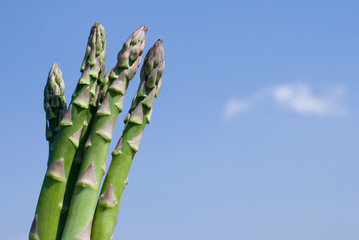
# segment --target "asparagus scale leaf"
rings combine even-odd
[[[91,30],[85,55],[81,70],[82,74],[79,80],[70,104],[60,123],[60,129],[55,142],[53,152],[48,161],[48,168],[46,173],[44,179],[37,206],[34,220],[29,235],[29,239],[34,239],[51,240],[56,238],[57,229],[67,180],[75,153],[79,146],[84,120],[89,107],[91,95],[90,90],[96,79],[98,79],[104,64],[106,55],[106,41],[105,30],[101,24],[95,23]]]
[[[134,76],[140,64],[145,42],[145,34],[147,30],[147,26],[142,26],[133,33],[124,44],[118,55],[118,61],[116,65],[106,76],[105,81],[108,82],[108,88],[104,95],[102,102],[96,113],[94,125],[90,135],[85,145],[83,156],[80,169],[80,174],[77,180],[71,202],[70,208],[61,240],[84,239],[89,239],[92,222],[102,178],[105,172],[105,163],[115,123],[118,115],[122,110],[124,95],[127,89],[129,82]]]
[[[121,138],[120,138],[116,147],[112,153],[112,160],[104,181],[93,221],[90,221],[88,226],[92,225],[91,240],[111,240],[115,227],[123,193],[128,180],[127,178],[132,161],[135,154],[138,150],[139,146],[145,126],[150,122],[154,98],[158,95],[159,90],[162,84],[161,77],[164,70],[164,52],[161,39],[160,38],[148,52],[145,58],[141,71],[141,81],[136,95],[133,100],[131,108],[126,118],[126,124]],[[88,229],[84,227],[84,232]]]

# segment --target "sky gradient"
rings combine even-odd
[[[229,240],[357,240],[359,236],[359,147],[359,60],[359,1],[321,1],[317,0],[287,1],[229,1],[141,1],[132,2],[108,1],[15,1],[0,2],[2,27],[1,36],[2,55],[0,65],[3,81],[0,147],[3,154],[0,181],[2,213],[0,217],[1,239],[16,240],[26,239],[32,221],[46,168],[48,148],[45,138],[45,114],[43,108],[43,91],[49,70],[56,61],[62,71],[66,87],[65,95],[68,102],[80,76],[80,69],[89,32],[94,21],[103,24],[107,37],[107,71],[116,63],[116,57],[124,42],[133,31],[143,24],[148,25],[145,52],[161,37],[164,41],[166,64],[161,92],[155,103],[151,123],[146,127],[140,148],[131,167],[128,184],[124,194],[114,239],[180,240],[184,239]],[[138,73],[130,85],[123,112],[128,109],[139,82]],[[123,127],[121,113],[115,129],[111,151],[121,134]]]

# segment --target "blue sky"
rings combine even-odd
[[[121,2],[117,1],[14,1],[0,2],[2,27],[0,69],[3,81],[0,147],[3,155],[0,179],[2,213],[0,217],[0,229],[3,239],[15,240],[26,239],[32,220],[46,167],[47,145],[45,138],[45,114],[43,110],[43,92],[48,72],[55,61],[63,72],[68,102],[80,75],[79,72],[90,28],[95,21],[102,23],[107,32],[107,53],[106,68],[110,69],[115,64],[117,53],[128,36],[142,24],[149,25],[145,51],[159,38],[163,38],[166,57],[166,67],[163,77],[163,87],[155,105],[151,123],[145,130],[140,149],[134,160],[121,207],[114,239],[161,239],[289,240],[357,240],[359,236],[358,224],[359,218],[359,147],[359,48],[358,15],[359,3],[355,1],[258,1],[158,1]],[[125,104],[127,108],[140,80],[137,75],[130,86]],[[113,138],[121,136],[123,125],[119,120]]]

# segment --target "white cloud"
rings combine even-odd
[[[250,105],[249,101],[244,101],[236,99],[231,99],[229,100],[228,100],[225,106],[224,113],[224,117],[227,119],[231,119],[237,115],[241,113],[251,107],[251,103]]]
[[[342,103],[342,99],[346,94],[346,87],[339,85],[329,87],[322,96],[318,96],[313,93],[309,85],[304,83],[293,83],[295,84],[281,85],[262,89],[253,94],[252,96],[246,99],[235,99],[233,98],[227,101],[224,108],[224,117],[227,119],[231,119],[258,104],[264,100],[272,99],[274,103],[288,110],[301,114],[328,115],[344,115],[346,112],[346,108]]]
[[[279,86],[274,88],[272,93],[275,101],[280,104],[296,112],[303,113],[310,113],[323,115],[329,113],[331,109],[331,103],[326,99],[322,99],[314,96],[307,85],[299,84],[294,86]]]

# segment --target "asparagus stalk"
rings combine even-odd
[[[91,240],[111,240],[115,227],[122,197],[125,187],[128,181],[127,177],[133,158],[139,147],[145,125],[149,123],[151,118],[153,101],[160,89],[161,85],[161,78],[164,68],[164,52],[162,44],[162,40],[158,40],[146,55],[141,71],[141,83],[134,99],[126,121],[127,122],[122,136],[119,140],[115,149],[112,153],[112,160],[103,185],[101,190],[101,194],[98,202],[92,227]]]
[[[57,134],[59,130],[59,125],[62,118],[66,111],[67,107],[65,97],[64,95],[65,87],[64,81],[62,77],[62,73],[58,65],[59,64],[54,63],[48,75],[48,79],[44,91],[44,109],[46,113],[46,138],[49,143],[49,155],[52,155],[52,145]]]
[[[147,26],[142,26],[133,33],[124,44],[118,55],[118,61],[115,67],[108,73],[105,81],[109,81],[109,86],[97,111],[93,128],[86,144],[80,168],[80,174],[76,183],[68,215],[61,240],[85,239],[89,239],[89,234],[96,205],[99,190],[102,178],[105,172],[105,164],[109,146],[111,141],[114,127],[118,114],[122,111],[124,98],[129,82],[134,76],[140,63],[145,42],[145,33],[147,30]]]
[[[90,95],[90,90],[94,82],[98,78],[105,60],[106,43],[105,30],[101,24],[95,23],[91,30],[85,55],[81,70],[82,74],[72,98],[71,103],[60,124],[60,129],[54,147],[53,154],[49,157],[48,166],[44,179],[37,206],[35,217],[30,230],[29,239],[34,240],[38,239],[45,240],[51,240],[55,239],[67,180],[75,153],[78,147],[83,127],[84,120],[89,107]]]
[[[92,87],[92,93],[93,97],[90,101],[89,110],[86,115],[83,125],[83,128],[80,142],[73,161],[71,167],[67,182],[65,194],[64,196],[62,210],[60,216],[57,233],[57,239],[60,240],[62,235],[71,202],[71,200],[74,190],[77,179],[79,173],[82,160],[85,146],[85,142],[89,136],[90,133],[93,128],[95,118],[92,116],[95,116],[99,103],[101,91],[101,83],[97,80]],[[99,78],[103,78],[102,74]],[[101,71],[104,72],[104,70]]]

